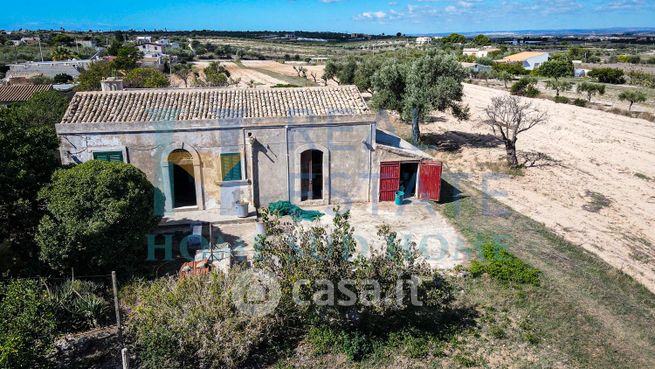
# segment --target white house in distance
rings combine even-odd
[[[487,57],[490,55],[488,54],[496,51],[500,51],[500,49],[493,47],[484,47],[482,48],[464,48],[463,50],[463,54],[466,55],[471,55],[477,57],[475,58]]]
[[[147,42],[148,43],[142,43],[137,45],[138,50],[142,52],[144,55],[149,56],[159,56],[164,53],[164,46],[160,44]]]
[[[416,38],[416,43],[419,45],[423,45],[431,42],[432,38],[433,37],[427,36],[421,36]]]
[[[540,65],[549,60],[549,52],[533,52],[525,51],[527,52],[522,52],[505,57],[497,62],[502,63],[519,63],[527,70],[533,70],[539,67]]]

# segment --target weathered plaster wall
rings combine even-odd
[[[93,151],[123,151],[127,161],[144,171],[149,180],[165,194],[168,184],[167,156],[172,150],[182,148],[197,155],[199,167],[199,200],[206,209],[218,208],[227,213],[233,211],[235,200],[247,199],[261,206],[277,200],[300,201],[299,165],[300,153],[310,147],[324,151],[325,175],[324,203],[361,202],[369,201],[372,152],[372,122],[356,122],[351,124],[327,124],[281,126],[225,127],[213,129],[209,127],[198,128],[173,124],[153,130],[144,125],[143,130],[135,128],[130,132],[118,131],[110,124],[85,130],[57,128],[61,139],[60,149],[63,163],[82,162],[93,159]],[[242,181],[225,183],[221,181],[220,153],[240,153],[242,158]],[[255,183],[253,191],[249,185]]]

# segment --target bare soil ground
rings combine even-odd
[[[484,109],[492,98],[507,92],[475,85],[465,85],[465,102],[471,107],[471,120],[460,123],[448,115],[441,114],[433,118],[434,122],[422,126],[423,140],[428,145],[448,138],[457,141],[463,146],[460,151],[453,153],[438,153],[437,157],[444,161],[452,172],[460,172],[484,191],[520,212],[544,224],[569,241],[599,256],[608,263],[630,275],[651,290],[655,292],[655,124],[645,120],[538,99],[531,100],[535,106],[549,112],[550,122],[519,135],[517,146],[524,160],[537,159],[533,164],[530,160],[526,168],[518,172],[509,172],[504,165],[504,149],[488,127],[481,124]],[[394,124],[403,136],[408,136],[409,127],[403,124]]]
[[[322,76],[324,67],[323,65],[312,65],[304,63],[281,63],[276,61],[270,60],[255,61],[251,60],[244,60],[239,62],[229,61],[220,61],[227,69],[230,73],[232,79],[239,80],[237,87],[269,88],[276,85],[286,85],[307,86],[322,85],[320,78]],[[300,77],[294,69],[294,65],[301,65],[307,69],[307,78]],[[199,70],[203,70],[209,63],[209,61],[194,62]],[[183,86],[183,82],[172,79],[172,83],[176,86]],[[317,83],[314,82],[311,76],[312,71],[317,77]],[[327,85],[336,85],[335,81],[329,81]]]

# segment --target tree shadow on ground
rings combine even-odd
[[[519,152],[517,156],[519,160],[520,166],[524,168],[533,168],[555,166],[563,166],[560,160],[557,160],[545,153],[539,152]]]
[[[426,133],[422,135],[422,142],[427,145],[436,147],[445,151],[456,151],[461,147],[484,148],[494,148],[502,145],[503,141],[497,137],[491,134],[480,134],[457,131],[447,131],[442,133]]]

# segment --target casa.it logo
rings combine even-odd
[[[254,317],[261,317],[273,313],[279,302],[281,297],[281,292],[280,285],[276,276],[263,270],[247,270],[242,272],[236,277],[230,292],[231,296],[232,302],[240,313]]]

